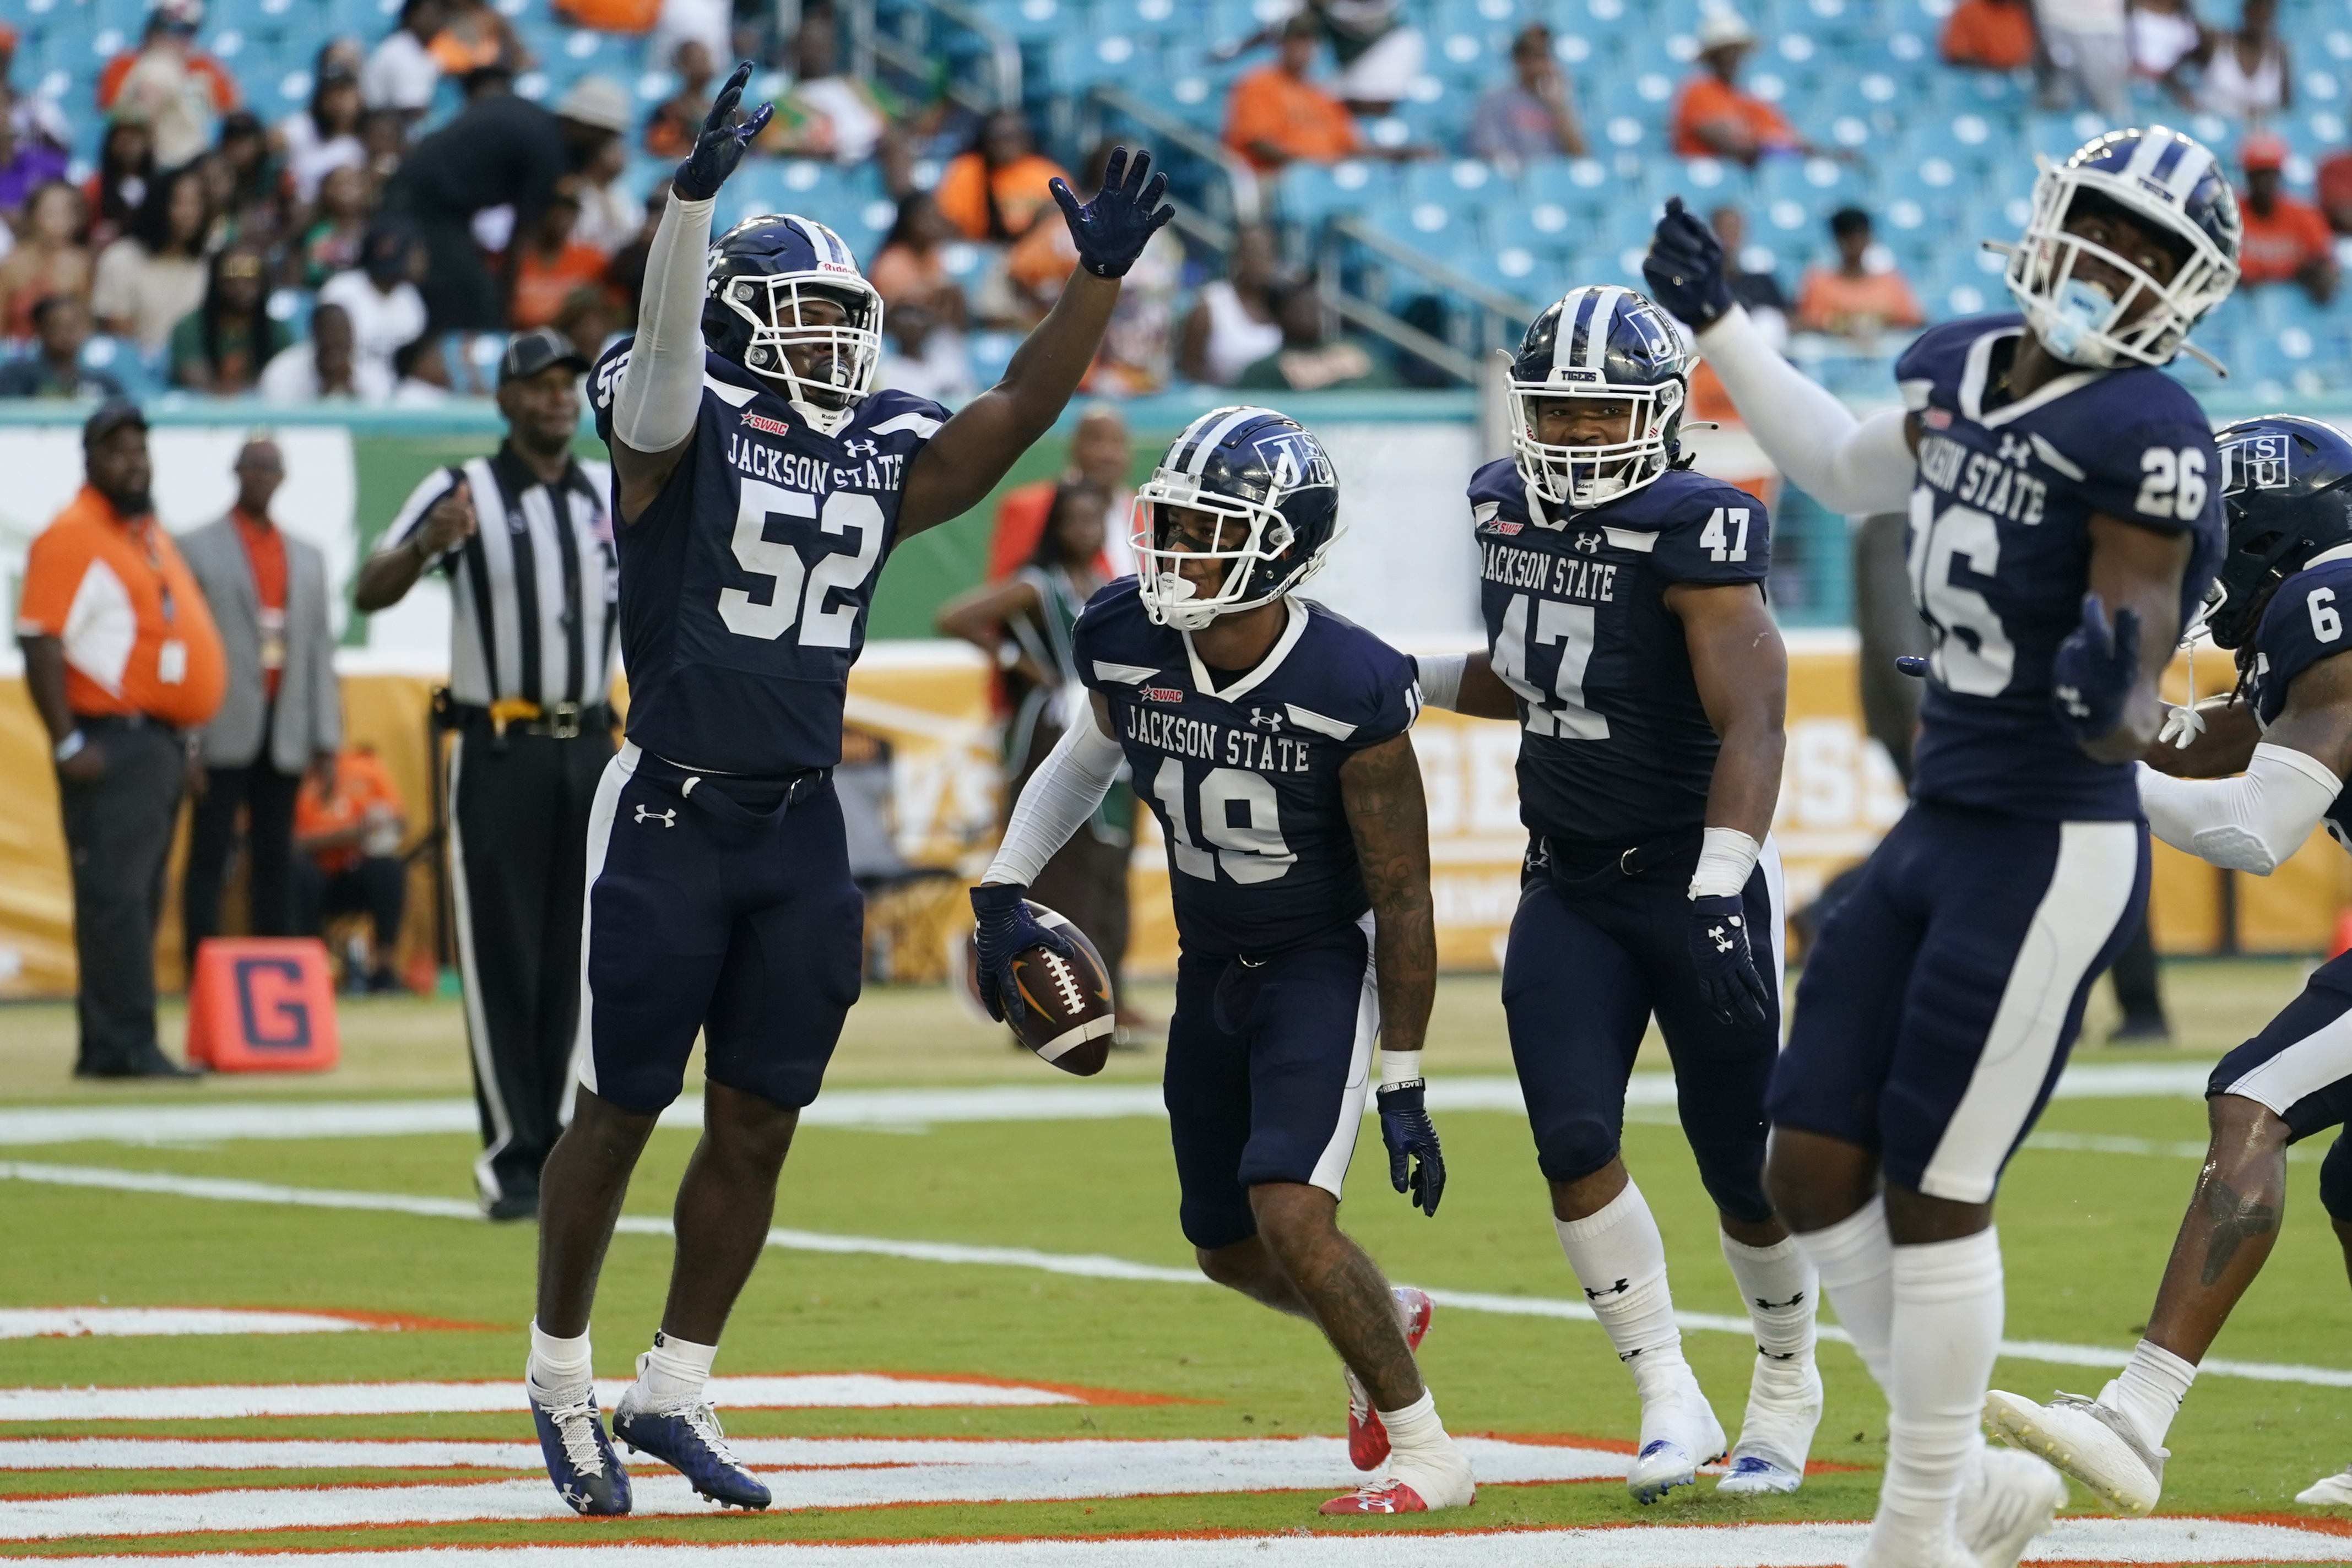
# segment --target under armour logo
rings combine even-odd
[[[676,811],[674,808],[656,812],[651,811],[642,804],[635,806],[635,820],[639,824],[650,821],[658,821],[667,828],[674,828]]]
[[[852,439],[844,443],[845,452],[853,458],[878,455],[878,443],[872,440],[862,441]]]
[[[2088,717],[2091,712],[2089,706],[2083,701],[2080,688],[2072,685],[2060,685],[2053,686],[2053,694],[2064,706],[2066,712],[2072,716],[2078,719]]]
[[[1621,1278],[1616,1281],[1613,1286],[1601,1290],[1586,1288],[1584,1292],[1590,1300],[1597,1301],[1605,1297],[1623,1293],[1629,1289],[1630,1282],[1628,1279]]]
[[[1735,915],[1723,924],[1708,926],[1705,934],[1719,954],[1732,951],[1738,944],[1732,933],[1738,930],[1741,924],[1740,919]]]
[[[1583,553],[1591,554],[1596,553],[1602,541],[1602,535],[1598,532],[1579,532],[1573,542],[1575,549]]]
[[[1802,1304],[1806,1298],[1804,1292],[1800,1291],[1785,1301],[1776,1302],[1765,1298],[1755,1298],[1755,1304],[1759,1309],[1766,1311],[1783,1311],[1792,1309]]]
[[[2003,434],[1998,459],[2004,464],[2013,463],[2021,467],[2025,466],[2032,454],[2032,446],[2028,441],[2012,434]]]
[[[1252,727],[1260,727],[1278,730],[1283,723],[1283,716],[1277,712],[1272,712],[1253,706],[1249,722]]]

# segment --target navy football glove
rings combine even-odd
[[[691,153],[678,167],[672,183],[678,196],[695,202],[712,198],[739,164],[750,141],[765,127],[774,112],[772,104],[764,104],[740,123],[730,123],[754,69],[751,62],[738,65],[715,99]]]
[[[1164,172],[1147,178],[1151,160],[1148,152],[1137,152],[1130,162],[1126,148],[1115,148],[1107,163],[1101,189],[1090,202],[1080,204],[1066,182],[1057,177],[1049,183],[1049,191],[1064,213],[1082,267],[1104,279],[1121,277],[1129,271],[1153,234],[1173,218],[1174,208],[1161,204],[1169,182]]]
[[[1024,884],[1001,883],[972,887],[971,896],[977,918],[975,936],[980,968],[978,990],[992,1019],[1005,1022],[1025,1016],[1026,1009],[1012,973],[1012,961],[1019,953],[1042,946],[1075,961],[1076,950],[1066,938],[1038,925],[1028,907]]]
[[[1769,1023],[1766,986],[1758,970],[1745,922],[1744,900],[1736,894],[1692,898],[1688,942],[1703,1003],[1723,1022]]]
[[[1695,330],[1703,330],[1728,311],[1732,304],[1722,244],[1709,226],[1685,210],[1679,195],[1666,201],[1664,214],[1656,225],[1652,246],[1642,266],[1654,299]]]
[[[1925,679],[1930,672],[1930,661],[1927,657],[1913,655],[1896,656],[1893,662],[1895,669],[1900,674],[1913,678]]]
[[[2052,661],[2052,703],[2060,726],[2078,746],[2109,735],[2123,720],[2125,707],[2138,678],[2140,627],[2137,612],[2128,608],[2118,609],[2111,632],[2100,596],[2094,591],[2084,596],[2082,624],[2061,643]]]
[[[1426,1112],[1424,1081],[1416,1079],[1379,1088],[1376,1097],[1382,1138],[1389,1154],[1392,1186],[1398,1193],[1410,1193],[1414,1206],[1433,1218],[1444,1188],[1445,1172],[1439,1137]]]

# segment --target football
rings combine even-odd
[[[1077,1076],[1094,1075],[1105,1065],[1114,1029],[1114,1001],[1108,969],[1097,948],[1076,925],[1046,906],[1031,900],[1027,907],[1039,925],[1066,937],[1077,953],[1075,963],[1044,946],[1028,948],[1013,957],[1012,974],[1028,1009],[1017,1022],[1008,1019],[1021,1042],[1050,1064]]]

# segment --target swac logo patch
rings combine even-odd
[[[789,435],[793,429],[787,423],[746,411],[740,414],[740,423],[744,425],[775,435]]]
[[[1514,536],[1523,531],[1525,524],[1517,520],[1502,518],[1498,517],[1488,520],[1486,526],[1496,533],[1507,536]]]
[[[1938,407],[1929,407],[1921,412],[1922,423],[1929,428],[1942,430],[1949,427],[1953,418],[1951,411]]]
[[[1179,688],[1175,688],[1146,685],[1139,688],[1139,695],[1142,701],[1168,704],[1180,704],[1183,699],[1183,692]]]

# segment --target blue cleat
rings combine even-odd
[[[648,1453],[685,1475],[698,1493],[721,1505],[760,1511],[769,1507],[772,1500],[771,1490],[750,1475],[727,1442],[712,1406],[707,1403],[661,1414],[632,1407],[634,1386],[616,1406],[613,1433],[634,1449]]]
[[[593,1516],[626,1515],[633,1502],[628,1479],[606,1437],[593,1394],[578,1403],[556,1407],[544,1406],[533,1396],[531,1407],[550,1479],[565,1502],[578,1513]]]

